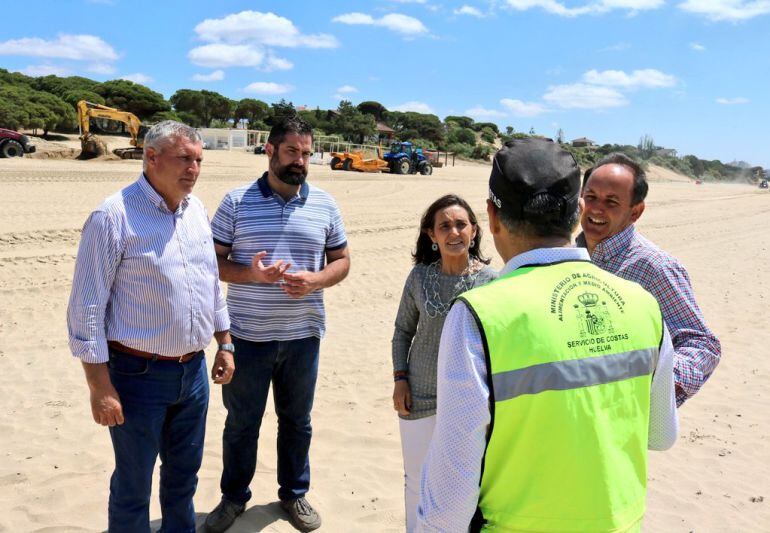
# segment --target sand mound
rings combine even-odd
[[[658,182],[684,182],[691,183],[695,181],[687,176],[686,176],[669,169],[655,165],[650,165],[647,171],[647,176],[649,181]]]

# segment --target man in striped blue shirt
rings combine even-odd
[[[231,383],[223,388],[223,401],[228,412],[223,437],[223,472],[221,480],[222,500],[206,519],[208,532],[224,532],[242,512],[251,496],[249,485],[255,472],[258,435],[271,382],[278,421],[278,496],[293,525],[301,531],[310,531],[320,526],[321,519],[304,497],[309,490],[310,474],[308,453],[311,437],[310,415],[316,382],[320,339],[324,335],[325,319],[322,290],[338,283],[347,275],[350,264],[345,231],[338,207],[331,195],[305,182],[312,149],[312,129],[296,116],[272,127],[266,146],[269,168],[258,181],[228,192],[211,222],[221,279],[229,283],[228,300],[238,372]]]
[[[201,201],[190,194],[201,171],[202,139],[193,128],[167,120],[149,129],[144,141],[144,171],[137,181],[104,201],[89,217],[83,228],[67,315],[70,350],[82,361],[90,391],[92,413],[96,422],[109,427],[117,464],[111,478],[108,511],[110,532],[149,532],[149,506],[153,467],[159,453],[161,458],[160,498],[163,532],[195,532],[195,513],[192,501],[202,458],[209,388],[203,350],[214,335],[219,345],[212,371],[213,382],[224,385],[231,380],[234,368],[226,302],[219,286],[217,264],[207,215]]]

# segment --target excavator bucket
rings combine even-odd
[[[78,157],[78,159],[90,159],[102,156],[107,153],[107,146],[98,136],[91,134],[87,134],[81,137],[81,153]]]

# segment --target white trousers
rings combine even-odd
[[[406,522],[406,533],[412,533],[416,525],[416,514],[420,496],[420,489],[421,469],[427,453],[436,422],[436,415],[414,420],[406,420],[399,418],[399,423],[405,476],[404,494]]]

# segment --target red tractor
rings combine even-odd
[[[35,152],[36,148],[33,144],[31,144],[28,137],[15,131],[6,129],[0,128],[0,157],[21,157],[26,153],[31,153]]]

